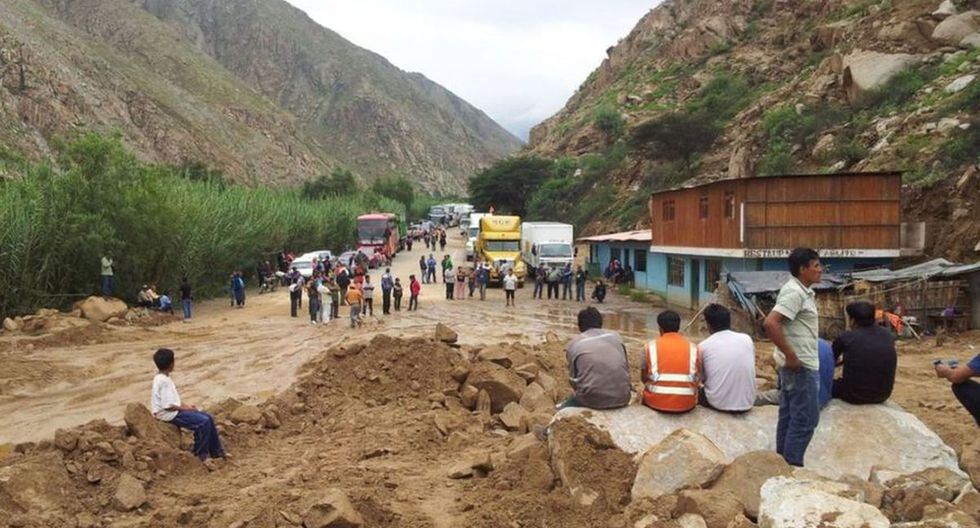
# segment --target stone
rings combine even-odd
[[[123,512],[131,511],[143,505],[146,501],[146,493],[142,482],[133,476],[127,473],[123,473],[116,482],[116,490],[113,496],[112,501],[113,507],[117,510]]]
[[[969,489],[956,498],[953,503],[957,508],[973,517],[978,522],[980,522],[980,493],[975,489]]]
[[[835,137],[831,134],[823,134],[817,141],[812,151],[812,156],[816,158],[821,158],[824,156],[829,154],[833,148],[835,143]]]
[[[473,386],[468,384],[465,384],[460,391],[460,400],[463,406],[471,410],[475,409],[480,390]]]
[[[526,432],[529,418],[529,413],[524,407],[517,403],[512,402],[507,404],[503,410],[499,415],[499,417],[505,428],[512,431]]]
[[[907,474],[933,467],[943,467],[959,472],[955,452],[917,418],[891,402],[874,405],[853,405],[834,399],[821,412],[820,423],[807,450],[805,464],[823,477],[835,480],[848,474],[866,479],[874,466],[888,468],[900,474]],[[635,455],[645,452],[675,430],[683,428],[704,434],[731,459],[751,451],[775,449],[775,433],[778,410],[776,406],[757,407],[743,415],[729,415],[701,407],[680,415],[658,413],[639,404],[619,409],[602,411],[567,408],[556,413],[553,425],[565,419],[582,416],[593,425],[608,431],[614,443],[625,452]],[[849,440],[842,443],[841,437]]]
[[[955,118],[951,118],[945,117],[940,119],[938,123],[936,128],[936,132],[941,133],[945,133],[950,131],[960,126],[961,122]]]
[[[455,344],[458,340],[458,334],[449,327],[441,323],[438,323],[435,329],[434,336],[436,340],[449,344]]]
[[[733,519],[729,522],[726,528],[757,528],[757,525],[744,515],[739,514]]]
[[[540,369],[538,365],[534,363],[529,363],[515,367],[514,371],[528,383],[535,381],[540,371]]]
[[[270,409],[266,409],[262,411],[262,418],[261,422],[263,426],[268,429],[277,429],[281,426],[281,422],[276,412]]]
[[[457,462],[451,465],[446,475],[451,479],[463,479],[472,477],[474,474],[474,469],[470,461],[460,461],[462,462]]]
[[[547,394],[542,386],[535,382],[531,382],[526,388],[520,400],[520,405],[532,413],[545,413],[552,414],[555,410],[555,404],[553,399]]]
[[[128,308],[124,301],[114,298],[110,298],[106,299],[100,296],[91,296],[77,303],[74,307],[81,310],[82,316],[86,319],[96,322],[104,322],[113,317],[121,317],[127,312]]]
[[[908,54],[889,54],[871,51],[856,50],[843,58],[843,86],[851,102],[855,101],[868,92],[882,87],[891,79],[900,72],[921,62],[922,57]]]
[[[653,499],[688,488],[705,486],[715,480],[722,472],[729,459],[711,440],[699,433],[682,428],[674,431],[660,442],[653,446],[639,457],[637,473],[631,491],[632,500],[643,498]]]
[[[495,363],[505,368],[509,369],[513,364],[512,360],[509,356],[506,351],[498,348],[492,349],[483,349],[477,356],[478,361],[485,361]]]
[[[960,41],[959,46],[962,48],[980,48],[980,32],[975,32],[965,37]],[[965,63],[960,65],[960,67],[969,66]]]
[[[472,369],[465,382],[486,393],[490,396],[492,412],[497,413],[501,412],[508,403],[519,401],[525,390],[525,383],[523,379],[512,371],[495,363],[485,362],[479,362],[474,364]]]
[[[555,474],[576,503],[582,506],[591,507],[597,503],[612,508],[620,509],[630,501],[630,489],[636,468],[633,457],[616,447],[608,432],[590,423],[581,416],[574,416],[553,424],[549,429],[548,442],[552,465]]]
[[[488,392],[484,390],[480,390],[478,394],[476,402],[476,406],[474,410],[480,413],[488,415],[492,413],[492,405],[491,398]]]
[[[683,490],[679,495],[673,514],[677,516],[689,513],[701,516],[708,528],[727,528],[730,522],[737,516],[743,514],[743,505],[734,495],[727,491],[713,490]]]
[[[957,14],[957,10],[955,4],[950,0],[943,0],[937,8],[931,14],[934,18],[943,19]]]
[[[4,497],[0,503],[0,518],[8,512],[27,512],[36,514],[42,512],[63,512],[67,514],[80,513],[82,508],[75,491],[76,485],[65,468],[64,459],[58,451],[50,451],[15,459],[7,458],[0,467],[0,497]],[[44,526],[49,525],[33,517],[36,522],[20,526]],[[0,525],[4,525],[4,521],[0,519]],[[65,521],[64,525],[71,525]]]
[[[916,24],[912,21],[903,20],[885,26],[879,31],[878,36],[880,39],[906,43],[913,43],[917,41],[921,41],[922,37]]]
[[[20,324],[13,319],[8,317],[3,319],[3,329],[10,332],[17,332],[20,328]]]
[[[67,430],[58,428],[55,432],[54,437],[54,445],[59,449],[67,453],[74,450],[78,442],[78,432],[74,430]]]
[[[241,405],[232,412],[229,418],[234,424],[241,424],[243,423],[252,425],[259,424],[262,420],[262,411],[257,406],[251,405]]]
[[[847,499],[821,489],[813,481],[780,476],[768,480],[762,487],[759,526],[770,528],[807,528],[811,527],[834,528],[888,528],[890,524],[888,519],[875,508],[867,504]]]
[[[972,483],[975,488],[980,489],[980,438],[976,438],[971,442],[965,442],[962,448],[959,460],[959,467],[968,474],[971,479]],[[980,243],[977,247],[980,248]]]
[[[944,92],[952,94],[959,92],[966,88],[971,82],[973,82],[976,77],[977,76],[972,74],[959,77],[948,84],[944,88]]]
[[[149,410],[141,403],[130,403],[125,407],[124,420],[129,434],[147,442],[168,444],[173,447],[179,447],[180,435],[178,428],[170,424],[162,422],[153,417]]]
[[[451,377],[459,383],[463,383],[466,379],[469,374],[470,370],[468,366],[463,365],[459,365],[454,367],[451,373]]]
[[[980,28],[980,12],[972,10],[958,14],[949,16],[937,25],[932,33],[931,38],[938,43],[956,46],[966,37],[977,32]]]
[[[513,460],[524,460],[528,458],[531,452],[539,450],[544,450],[545,446],[537,439],[533,433],[528,433],[515,438],[513,442],[509,445],[506,454],[506,458]]]
[[[792,472],[792,467],[778,454],[773,451],[762,450],[748,452],[738,457],[724,469],[721,475],[711,486],[711,490],[725,491],[734,495],[744,507],[746,515],[754,520],[759,517],[760,492],[762,485],[769,479],[776,476],[789,476]]]
[[[881,510],[892,522],[917,521],[922,520],[924,508],[939,501],[951,502],[958,496],[969,481],[964,475],[945,468],[932,468],[899,477],[888,482],[887,487],[883,494]]]
[[[304,528],[358,528],[364,525],[363,518],[351,503],[348,497],[341,489],[331,488],[320,493],[303,515],[302,519]]]

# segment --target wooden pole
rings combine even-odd
[[[700,308],[691,319],[684,327],[681,331],[682,334],[687,331],[689,327],[693,324],[706,308],[709,304],[706,304]]]

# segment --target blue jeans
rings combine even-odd
[[[784,368],[779,368],[779,408],[776,438],[776,451],[791,465],[802,467],[805,453],[819,421],[819,371],[804,368],[797,371]]]
[[[586,285],[583,281],[583,283],[576,283],[576,301],[586,301]]]
[[[534,283],[533,293],[532,294],[532,298],[536,298],[540,299],[542,297],[543,287],[543,281],[537,280]]]
[[[180,410],[171,423],[181,428],[193,431],[194,435],[194,444],[193,451],[194,455],[203,460],[209,457],[215,458],[224,456],[224,451],[212,416],[206,413],[198,411],[186,411]]]
[[[103,296],[107,297],[111,296],[113,287],[114,279],[114,275],[101,275],[101,291]]]
[[[192,303],[190,299],[185,299],[181,301],[184,319],[190,319],[192,314]]]

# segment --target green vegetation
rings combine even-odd
[[[545,159],[532,156],[518,156],[502,160],[475,175],[469,182],[469,193],[471,202],[478,210],[485,211],[492,207],[500,213],[508,213],[525,216],[530,196],[552,176],[553,162]]]
[[[603,104],[596,110],[593,121],[596,127],[612,139],[616,139],[621,136],[625,126],[625,122],[619,111],[611,104]]]
[[[63,146],[54,166],[19,164],[16,176],[0,183],[0,314],[31,313],[39,307],[61,305],[97,291],[100,257],[107,252],[116,259],[116,293],[127,298],[133,297],[142,283],[155,282],[162,290],[175,290],[184,274],[192,281],[200,298],[223,291],[229,272],[240,268],[250,277],[258,259],[272,259],[272,254],[286,246],[300,251],[324,248],[340,250],[354,243],[355,216],[370,210],[404,211],[399,203],[367,193],[339,198],[307,199],[299,192],[249,188],[212,181],[187,178],[182,168],[148,165],[126,151],[118,140],[89,135]]]
[[[378,196],[388,198],[403,205],[405,210],[409,212],[413,211],[413,204],[416,198],[416,192],[413,183],[403,176],[391,176],[379,179],[372,183],[370,187],[371,191]]]
[[[671,112],[643,123],[634,128],[631,139],[632,147],[643,150],[660,159],[669,160],[683,160],[685,165],[690,167],[695,157],[712,145],[720,132],[712,117],[705,113]]]
[[[302,189],[302,196],[308,199],[333,198],[349,196],[358,194],[360,188],[352,172],[343,168],[337,167],[329,174],[320,175],[316,180],[305,182]]]

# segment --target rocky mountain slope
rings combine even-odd
[[[402,72],[377,55],[357,47],[317,24],[284,1],[78,0],[8,0],[0,5],[0,144],[35,159],[51,155],[51,142],[87,130],[118,133],[133,150],[148,160],[172,163],[201,162],[220,168],[234,180],[246,183],[299,183],[342,164],[368,179],[387,174],[405,174],[429,191],[458,192],[471,172],[519,147],[519,141],[477,109],[420,75]]]
[[[547,158],[572,157],[621,150],[617,165],[599,185],[614,184],[619,199],[641,202],[648,192],[686,181],[742,177],[761,174],[898,169],[906,171],[908,185],[906,219],[928,221],[927,253],[961,259],[971,259],[980,236],[980,172],[978,168],[980,88],[980,13],[976,1],[904,0],[667,0],[644,17],[627,37],[608,50],[608,58],[594,71],[561,111],[532,130],[529,151]],[[627,219],[612,208],[590,227],[595,230],[642,225],[646,220],[637,207]],[[665,136],[691,138],[685,151]]]

